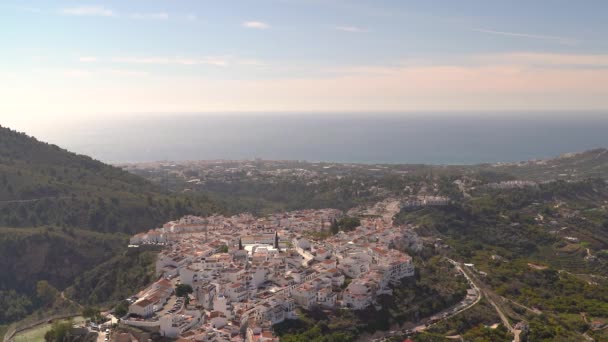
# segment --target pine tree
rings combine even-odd
[[[334,218],[332,221],[330,228],[331,233],[333,234],[337,234],[339,231],[339,226],[337,220]]]
[[[239,238],[239,250],[243,250],[243,247],[241,238]]]
[[[275,230],[275,237],[274,248],[275,248],[280,251],[279,242],[278,234]]]

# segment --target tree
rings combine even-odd
[[[239,238],[239,250],[243,250],[243,247],[241,238]]]
[[[339,229],[345,231],[351,231],[355,229],[357,227],[361,225],[360,219],[355,217],[343,217],[338,223]]]
[[[278,234],[275,230],[275,235],[274,248],[277,248],[275,249],[280,250],[279,243],[279,239]]]
[[[94,307],[93,307],[88,306],[83,309],[82,314],[83,317],[91,319],[91,320],[96,322],[100,320],[101,318],[101,314],[99,309]]]
[[[331,233],[335,235],[336,234],[339,232],[339,228],[337,220],[334,218],[331,223],[330,230]]]
[[[65,322],[61,322],[57,321],[52,324],[51,330],[45,333],[44,337],[45,341],[50,342],[62,342],[68,340],[68,336],[72,325],[72,321],[70,320]]]
[[[116,305],[114,309],[114,315],[118,317],[122,317],[127,314],[128,310],[128,304],[127,302],[123,300]]]
[[[36,289],[36,293],[38,299],[42,305],[47,305],[51,303],[55,300],[59,293],[59,291],[51,285],[45,280],[41,280],[37,282]]]
[[[229,249],[227,245],[222,245],[221,247],[220,245],[219,252],[222,253],[228,253]]]
[[[177,297],[184,297],[193,292],[193,290],[191,286],[186,284],[178,284],[175,289],[175,293]]]

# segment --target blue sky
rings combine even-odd
[[[65,1],[4,0],[0,5],[0,37],[2,44],[0,75],[4,81],[0,89],[6,97],[0,104],[0,109],[8,119],[63,118],[155,112],[311,111],[533,110],[576,109],[603,110],[608,108],[608,22],[608,1],[423,1],[251,0],[245,1],[175,0]]]

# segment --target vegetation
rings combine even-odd
[[[496,328],[493,329],[482,325],[479,325],[465,333],[462,338],[466,341],[477,342],[491,342],[506,341],[504,342],[512,341],[512,336],[504,326],[500,325]]]
[[[72,325],[72,321],[64,321],[66,322],[58,321],[53,323],[51,328],[44,336],[45,341],[50,342],[62,342],[67,341],[69,336]]]
[[[305,181],[297,179],[286,179],[282,180],[264,179],[255,180],[239,179],[229,182],[209,181],[199,190],[206,194],[213,200],[232,213],[249,212],[260,215],[278,211],[283,211],[313,208],[335,208],[345,210],[360,205],[366,204],[383,198],[369,190],[369,184],[365,183],[370,179],[365,178],[365,182],[355,175],[341,179],[324,179],[317,183],[311,184]],[[179,190],[183,188],[175,187]]]
[[[540,163],[534,161],[501,165],[484,168],[496,172],[506,173],[520,179],[526,179],[544,181],[551,179],[576,180],[582,180],[590,178],[599,178],[608,179],[608,150],[604,148],[599,148],[578,153],[570,154],[566,154],[559,157],[544,161]]]
[[[152,246],[142,247],[136,248],[130,248],[112,257],[107,261],[76,277],[73,284],[65,291],[69,296],[80,303],[92,305],[111,305],[118,301],[130,296],[137,290],[149,284],[155,280],[155,271],[154,266],[159,248]]]
[[[82,316],[94,322],[99,322],[101,319],[101,313],[98,307],[87,306],[83,308],[82,312]]]
[[[318,323],[313,327],[300,334],[286,334],[281,337],[281,341],[292,342],[349,342],[355,340],[355,336],[348,333],[342,332],[336,332],[331,330],[326,324],[322,323]]]
[[[555,182],[541,185],[537,188],[505,190],[478,190],[473,197],[458,204],[442,208],[428,208],[406,211],[399,214],[398,220],[420,225],[419,233],[443,238],[452,248],[444,252],[459,260],[474,263],[477,270],[485,272],[478,278],[497,294],[513,302],[508,311],[513,321],[526,320],[530,326],[529,341],[581,340],[581,334],[589,330],[588,316],[605,320],[608,316],[608,284],[604,278],[607,274],[606,260],[601,256],[588,260],[587,248],[602,250],[608,248],[608,233],[605,228],[607,214],[598,204],[608,199],[608,187],[603,180],[587,180],[579,182]],[[489,332],[484,329],[469,326],[455,329],[459,333],[471,334],[482,340],[490,338],[480,336]],[[586,241],[580,244],[567,241],[564,236],[571,234]]]
[[[381,167],[372,172],[364,168],[349,167],[346,174],[334,174],[321,163],[318,167],[329,172],[325,178],[272,177],[261,172],[252,179],[243,174],[230,174],[223,180],[208,180],[187,194],[175,194],[194,185],[177,182],[170,187],[177,193],[166,193],[159,185],[117,168],[36,140],[23,134],[0,127],[0,228],[0,277],[0,324],[15,321],[37,310],[48,310],[73,305],[66,297],[91,307],[113,306],[117,316],[127,311],[127,304],[120,301],[155,279],[153,265],[158,247],[126,248],[128,236],[187,214],[232,213],[247,211],[260,214],[281,210],[330,207],[346,209],[383,199],[388,195],[433,194],[447,196],[453,200],[450,206],[404,210],[397,217],[397,222],[417,224],[417,233],[429,238],[439,238],[451,248],[438,251],[457,260],[475,263],[482,280],[496,295],[514,303],[510,311],[530,324],[529,341],[575,340],[584,332],[597,337],[602,333],[589,331],[589,320],[608,318],[608,287],[603,276],[608,276],[608,184],[608,152],[596,150],[541,163],[438,167],[419,165]],[[466,284],[432,248],[426,248],[415,259],[417,270],[416,278],[395,289],[393,297],[381,297],[382,309],[356,312],[346,310],[302,312],[302,320],[278,325],[277,331],[285,341],[349,341],[358,336],[425,317],[457,302],[465,295]],[[441,340],[447,334],[458,334],[468,341],[502,341],[511,338],[504,328],[489,329],[485,326],[497,321],[490,305],[483,303],[415,338],[421,341]],[[516,179],[546,180],[552,178],[567,179],[522,189],[491,189],[484,184]],[[342,231],[350,231],[360,224],[358,217],[345,217],[332,223],[330,231],[315,233],[317,239]],[[62,341],[66,328],[58,323],[47,335],[49,341]],[[462,180],[471,184],[466,194],[455,182]],[[193,290],[180,285],[178,297]],[[576,236],[575,240],[565,240],[566,234]],[[194,170],[188,176],[198,176]]]
[[[23,134],[0,127],[0,202],[0,226],[18,227],[53,226],[91,229],[100,232],[122,232],[131,234],[147,229],[172,218],[176,218],[188,213],[209,213],[219,209],[202,195],[187,197],[178,197],[162,195],[159,187],[139,177],[84,156],[70,153],[56,146],[40,142]]]
[[[293,341],[302,341],[307,338],[317,341],[350,341],[365,334],[371,334],[380,330],[388,330],[394,326],[398,326],[409,321],[417,321],[445,308],[450,307],[464,298],[467,286],[465,280],[460,277],[454,277],[455,271],[452,265],[438,257],[424,258],[415,257],[415,261],[417,273],[414,279],[405,279],[399,286],[393,287],[393,296],[382,296],[378,299],[382,307],[379,311],[371,307],[365,310],[359,311],[340,309],[332,312],[315,309],[311,311],[301,311],[298,320],[285,322],[275,326],[275,332],[283,338]]]
[[[346,216],[332,222],[330,229],[331,234],[335,234],[339,232],[340,231],[346,231],[346,232],[354,230],[355,228],[360,226],[361,222],[359,218]]]
[[[452,336],[456,335],[467,336],[466,341],[500,341],[509,342],[513,340],[513,336],[509,334],[505,327],[500,323],[496,329],[487,328],[500,322],[500,318],[493,307],[490,305],[486,299],[482,299],[478,304],[463,312],[449,319],[440,322],[432,326],[428,331],[423,334],[417,335],[415,341],[434,341],[437,337]]]
[[[27,315],[33,307],[32,299],[28,295],[21,294],[12,289],[10,290],[0,291],[0,307],[4,308],[0,312],[0,322],[8,322],[15,321]]]
[[[191,286],[187,284],[178,284],[175,289],[175,293],[177,297],[184,297],[193,292],[193,290]]]
[[[129,306],[128,302],[124,301],[120,301],[114,308],[114,315],[117,317],[122,317],[128,313],[128,306]]]
[[[42,279],[55,288],[64,289],[73,284],[70,293],[77,301],[94,304],[120,299],[151,279],[148,271],[153,253],[137,255],[134,261],[128,260],[127,235],[154,227],[187,214],[207,214],[222,210],[201,193],[189,196],[166,194],[156,185],[142,178],[84,156],[70,153],[56,146],[44,143],[20,133],[0,126],[0,228],[0,236],[0,269],[4,270],[0,278],[0,303],[5,305],[0,313],[0,324],[17,320],[45,304],[37,299],[35,284]]]

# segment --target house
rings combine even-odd
[[[343,294],[343,305],[356,310],[360,310],[364,309],[372,304],[375,294],[375,289],[372,283],[358,279],[354,279],[348,286],[345,290]]]
[[[275,337],[272,331],[258,327],[249,327],[247,330],[245,342],[278,342],[279,338]]]
[[[207,311],[213,308],[213,301],[216,295],[217,286],[208,282],[195,282],[193,288],[194,292],[197,302],[201,304]]]
[[[209,315],[209,319],[211,326],[215,329],[221,329],[225,326],[226,326],[228,321],[226,316],[223,312],[217,311],[211,311]]]
[[[332,288],[321,288],[317,293],[317,301],[320,306],[328,308],[332,308],[336,305],[337,295],[330,289]]]
[[[130,305],[128,312],[131,314],[137,315],[144,318],[147,318],[152,316],[154,312],[154,306],[156,303],[146,298],[143,298]]]
[[[247,289],[243,283],[239,282],[232,282],[227,284],[225,291],[226,296],[233,302],[240,302],[245,300],[248,296],[248,294]]]
[[[303,283],[305,284],[300,285],[291,290],[291,295],[295,302],[306,309],[310,309],[312,307],[316,304],[317,296],[316,289],[309,284]]]
[[[334,269],[337,267],[337,263],[335,259],[326,259],[328,260],[323,260],[320,264],[322,268],[327,269]]]
[[[339,287],[343,285],[345,281],[345,277],[337,268],[333,268],[326,271],[323,275],[331,279],[331,282],[332,286]]]
[[[313,253],[315,256],[315,260],[318,261],[322,261],[330,257],[331,255],[330,251],[328,249],[321,247],[314,249]]]
[[[353,257],[347,257],[343,259],[337,267],[341,271],[347,276],[352,278],[356,278],[370,269],[370,264],[365,259],[360,257],[355,256]]]
[[[222,295],[219,295],[214,298],[213,303],[213,310],[216,311],[222,312],[228,319],[231,319],[233,315],[232,310],[232,306],[227,297]]]
[[[252,277],[252,284],[255,288],[259,288],[267,279],[267,270],[264,268],[261,267],[254,269],[251,275]]]
[[[272,325],[282,322],[288,317],[288,312],[282,302],[276,301],[271,301],[266,303],[261,304],[255,307],[255,311],[254,316],[257,322],[268,322]]]
[[[170,337],[174,338],[180,335],[186,331],[198,325],[203,322],[203,317],[200,310],[187,310],[182,314],[166,314],[160,318],[160,324],[159,333],[163,336]]]

